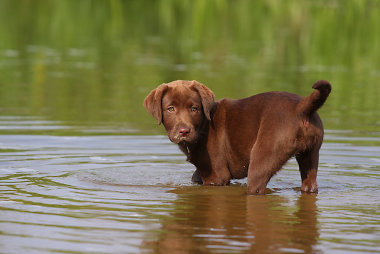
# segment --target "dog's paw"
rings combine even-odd
[[[200,176],[198,171],[197,170],[193,173],[191,181],[194,183],[200,184],[204,184],[203,183],[201,176]]]

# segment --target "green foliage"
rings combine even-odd
[[[79,1],[67,0],[1,0],[0,8],[0,115],[13,115],[42,116],[54,120],[61,120],[74,124],[104,122],[127,122],[139,129],[152,130],[154,122],[142,107],[142,101],[149,91],[160,83],[180,79],[196,79],[213,89],[217,97],[244,97],[256,93],[271,90],[284,90],[306,95],[312,91],[311,86],[317,79],[326,79],[332,82],[333,91],[325,106],[320,111],[327,128],[338,129],[378,130],[380,115],[380,69],[380,5],[378,1],[365,0],[349,1],[263,0],[259,1],[193,0],[122,1],[84,0]]]

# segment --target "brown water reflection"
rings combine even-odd
[[[154,252],[163,253],[198,253],[202,252],[237,253],[245,252],[250,253],[315,253],[319,252],[314,247],[319,236],[318,219],[317,220],[318,211],[316,203],[318,196],[310,194],[301,194],[294,200],[278,195],[254,196],[247,196],[245,187],[235,186],[230,188],[222,188],[216,187],[195,189],[188,187],[174,191],[179,196],[173,205],[175,209],[170,215],[170,220],[162,222],[163,226],[162,231],[157,240],[145,242]]]

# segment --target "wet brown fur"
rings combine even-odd
[[[326,100],[331,90],[331,85],[326,81],[320,80],[313,85],[314,91],[308,96],[304,98],[298,95],[284,92],[268,92],[237,100],[225,99],[214,101],[214,95],[212,91],[202,84],[196,81],[188,81],[178,80],[170,83],[161,85],[150,93],[144,101],[144,105],[147,109],[158,121],[164,125],[170,140],[178,145],[187,156],[188,161],[195,165],[196,169],[193,175],[193,181],[207,185],[226,185],[233,179],[248,177],[248,194],[263,194],[271,177],[294,155],[298,163],[302,181],[301,190],[307,192],[317,192],[318,188],[316,180],[318,167],[319,152],[323,139],[324,132],[322,123],[316,111]]]

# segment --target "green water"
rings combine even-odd
[[[143,99],[151,89],[162,83],[178,79],[195,79],[209,86],[219,98],[225,97],[238,98],[270,90],[282,90],[306,95],[311,92],[311,85],[318,79],[327,79],[333,84],[333,91],[327,103],[320,112],[328,129],[348,129],[360,131],[378,131],[380,111],[380,5],[377,1],[204,1],[25,1],[1,0],[0,8],[0,115],[37,116],[50,120],[64,121],[70,125],[96,125],[103,124],[120,125],[122,133],[134,128],[143,133],[155,133],[157,129],[153,125],[150,117],[141,106]]]
[[[342,1],[268,0],[251,1],[221,0],[94,1],[54,0],[0,0],[0,253],[335,253],[380,253],[380,2],[373,0]],[[300,192],[301,181],[295,160],[291,160],[269,183],[270,194],[258,197],[246,195],[246,180],[235,181],[231,186],[213,188],[193,185],[190,180],[194,167],[186,161],[184,155],[163,135],[164,131],[142,106],[144,97],[157,85],[178,79],[198,80],[212,89],[217,97],[240,98],[276,89],[306,96],[313,91],[311,87],[316,80],[325,79],[331,82],[333,90],[326,103],[319,111],[326,130],[325,142],[321,148],[318,181],[319,191],[318,195],[305,195]]]

